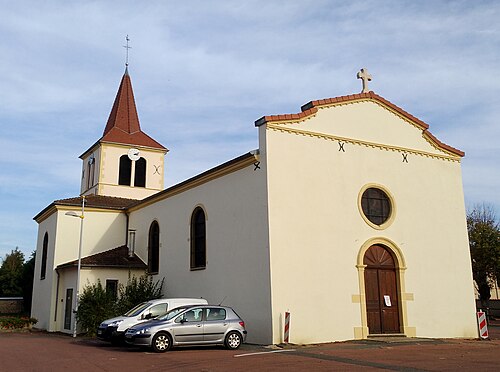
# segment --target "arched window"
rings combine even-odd
[[[157,221],[153,221],[150,227],[149,231],[148,254],[148,273],[158,273],[159,269],[159,233],[160,235],[159,225]]]
[[[48,242],[48,233],[46,232],[44,236],[42,248],[42,252],[41,269],[41,273],[40,278],[41,280],[45,279],[46,273],[47,260]]]
[[[120,157],[119,172],[119,179],[118,181],[119,185],[123,185],[130,186],[131,180],[132,161],[129,159],[128,155],[123,155]]]
[[[136,161],[135,164],[135,173],[134,186],[139,187],[145,187],[146,185],[146,160],[142,157]]]
[[[191,269],[204,269],[206,266],[206,230],[205,213],[201,207],[197,207],[193,212],[191,219],[191,243],[190,266]]]
[[[92,157],[88,160],[88,170],[87,185],[87,189],[90,189],[93,185],[94,187],[94,183],[95,163],[95,159],[96,158]]]

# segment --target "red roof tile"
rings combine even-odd
[[[166,148],[143,132],[141,130],[134,97],[131,80],[127,69],[123,76],[110,114],[102,137],[100,141],[143,146],[166,150]]]
[[[81,260],[81,267],[101,267],[124,268],[146,269],[147,265],[134,253],[131,258],[129,256],[128,247],[124,245],[107,251],[98,253],[90,256],[84,257]],[[75,260],[59,265],[58,268],[77,266],[78,262],[79,261]]]

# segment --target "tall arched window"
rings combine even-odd
[[[146,185],[146,160],[142,157],[136,161],[135,164],[135,169],[134,186],[137,187],[145,187]]]
[[[190,266],[191,269],[204,269],[206,266],[206,222],[204,210],[200,207],[197,207],[193,212],[191,219],[191,243]]]
[[[159,233],[160,235],[159,225],[157,221],[153,221],[150,227],[149,231],[148,254],[148,273],[159,273]]]
[[[123,155],[120,157],[119,172],[119,179],[118,181],[119,185],[123,185],[130,186],[131,180],[132,162],[129,158],[128,155]]]
[[[48,233],[46,232],[44,236],[42,248],[41,270],[40,280],[41,278],[41,280],[45,279],[46,273],[47,260],[48,242]]]

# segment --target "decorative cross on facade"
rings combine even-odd
[[[128,34],[126,37],[126,45],[122,46],[125,48],[126,48],[126,64],[127,68],[129,64],[128,61],[129,53],[129,49],[133,48],[129,46],[129,42],[130,40]]]
[[[370,81],[372,80],[372,76],[368,73],[367,69],[363,68],[361,68],[361,70],[357,73],[357,77],[358,79],[362,79],[362,84],[363,88],[361,93],[367,93],[371,90],[368,89],[368,81]]]

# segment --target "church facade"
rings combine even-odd
[[[53,331],[72,332],[74,325],[71,310],[75,307],[79,222],[67,214],[82,214],[82,196],[85,200],[80,289],[98,279],[111,287],[125,283],[128,275],[149,272],[156,279],[165,278],[165,297],[201,297],[233,307],[247,324],[248,342],[266,344],[283,342],[285,312],[290,312],[290,343],[313,343],[365,338],[378,335],[397,334],[409,337],[477,338],[474,298],[460,163],[464,153],[441,142],[429,132],[429,125],[366,88],[363,93],[309,102],[296,114],[265,116],[255,122],[259,137],[259,148],[169,188],[163,190],[163,159],[167,149],[141,131],[137,115],[130,78],[126,71],[102,137],[82,155],[83,167],[80,197],[55,201],[34,218],[39,224],[32,316],[38,318],[38,327]]]

